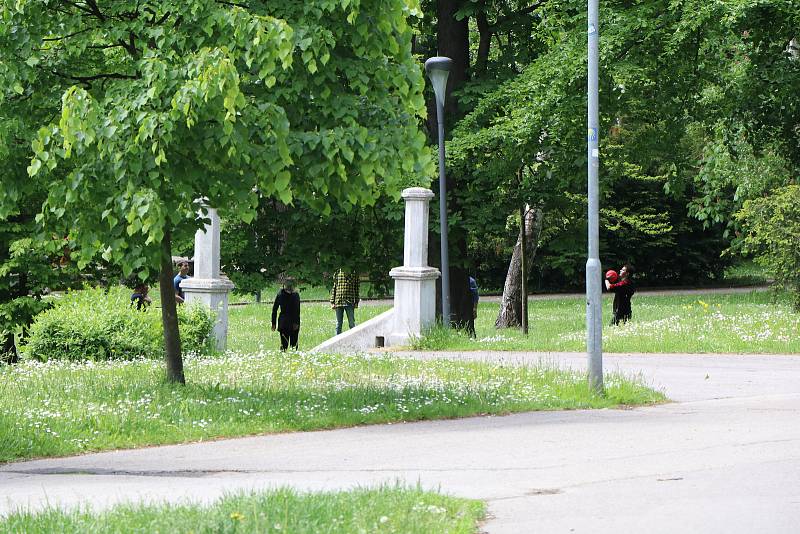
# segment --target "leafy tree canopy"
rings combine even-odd
[[[37,126],[28,175],[48,183],[40,223],[69,235],[82,266],[98,253],[128,270],[144,272],[157,264],[159,245],[168,233],[183,239],[200,226],[198,199],[219,208],[221,215],[249,221],[255,217],[259,196],[278,198],[286,204],[297,200],[320,212],[375,202],[377,183],[393,192],[403,172],[427,173],[429,163],[417,122],[424,112],[422,71],[410,52],[411,32],[405,20],[417,12],[413,1],[392,0],[228,3],[188,0],[162,2],[116,1],[19,0],[0,7],[0,86],[8,89],[2,103],[3,117],[15,117],[14,106],[56,86],[62,95],[58,115]],[[0,197],[6,213],[21,188],[11,186]]]

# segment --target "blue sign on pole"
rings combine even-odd
[[[587,135],[587,139],[589,142],[593,142],[597,141],[598,137],[597,129],[595,128],[589,128],[588,131]]]

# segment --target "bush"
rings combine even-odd
[[[775,190],[771,195],[745,202],[743,208],[736,216],[746,231],[743,242],[743,252],[754,254],[756,262],[765,267],[767,273],[774,277],[776,288],[789,290],[793,296],[795,309],[800,311],[800,185],[790,185]]]
[[[54,307],[40,314],[34,319],[24,351],[25,357],[44,361],[52,359],[69,360],[98,360],[145,358],[161,358],[164,353],[163,333],[160,310],[153,307],[144,311],[137,311],[130,303],[130,294],[124,287],[116,287],[107,292],[100,288],[86,289],[68,293],[55,303]],[[195,352],[203,354],[211,351],[210,336],[214,320],[213,313],[199,306],[181,306],[177,309],[183,353]]]

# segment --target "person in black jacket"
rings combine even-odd
[[[284,283],[283,287],[276,296],[273,307],[271,319],[272,331],[276,331],[276,315],[280,307],[280,315],[277,322],[277,329],[280,334],[281,342],[281,351],[285,351],[289,345],[296,350],[298,345],[298,339],[300,324],[300,299],[299,295],[294,288],[294,280],[291,278],[287,278]]]
[[[633,269],[630,265],[626,264],[619,270],[619,281],[616,283],[612,283],[606,278],[605,285],[607,290],[615,293],[613,304],[613,312],[612,325],[618,325],[620,322],[625,323],[632,318],[631,298],[635,292],[635,287],[632,279]]]

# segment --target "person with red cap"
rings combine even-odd
[[[625,264],[619,271],[619,281],[616,281],[616,274],[613,270],[606,273],[605,286],[607,290],[615,293],[613,304],[613,312],[612,325],[617,325],[621,322],[625,323],[632,318],[631,299],[636,290],[632,280],[633,269],[629,264]],[[608,276],[613,274],[615,276]]]

